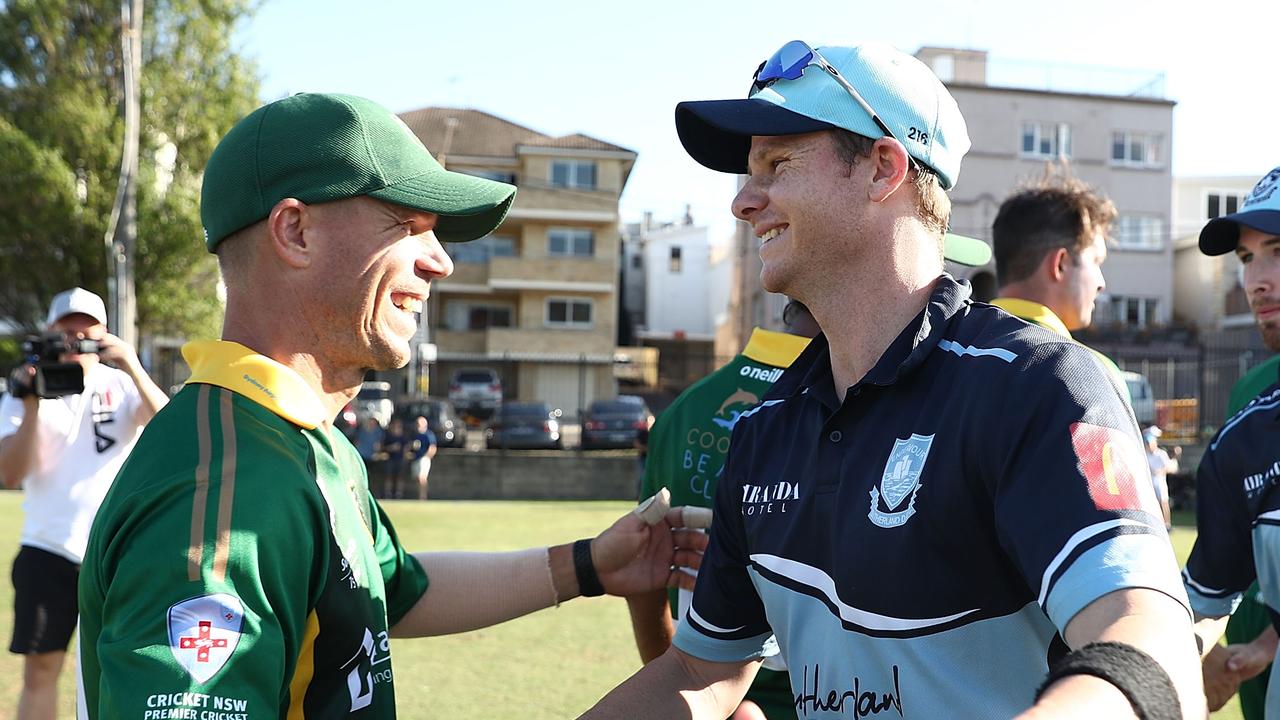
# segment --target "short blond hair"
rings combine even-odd
[[[918,161],[913,161],[917,169],[911,180],[916,191],[917,213],[920,220],[929,230],[937,233],[941,237],[948,227],[951,210],[951,202],[937,175]],[[838,129],[833,131],[837,152],[842,161],[850,165],[856,164],[859,159],[870,156],[875,140],[843,129]]]

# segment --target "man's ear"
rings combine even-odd
[[[1047,264],[1048,277],[1055,282],[1059,282],[1063,280],[1067,272],[1067,266],[1073,262],[1069,251],[1065,248],[1056,248],[1048,253],[1044,262]]]
[[[272,209],[267,221],[268,239],[272,250],[280,260],[290,267],[301,269],[309,266],[313,260],[315,249],[306,232],[314,221],[314,214],[306,204],[294,198],[285,198],[277,203]]]
[[[909,156],[901,144],[887,137],[883,137],[876,140],[872,147],[869,158],[872,174],[868,197],[874,202],[882,202],[900,188],[905,182],[911,167]]]

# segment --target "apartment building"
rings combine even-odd
[[[1186,177],[1176,179],[1174,184],[1175,316],[1179,321],[1205,331],[1224,331],[1228,334],[1243,332],[1243,341],[1254,334],[1254,323],[1245,291],[1241,285],[1240,264],[1233,253],[1209,258],[1200,252],[1198,246],[1199,232],[1210,219],[1236,212],[1264,170],[1253,176],[1209,177]]]
[[[402,113],[401,118],[448,169],[515,184],[519,188],[513,208],[502,225],[489,236],[473,242],[446,245],[455,265],[454,275],[435,284],[428,310],[437,357],[429,369],[432,394],[444,395],[456,370],[477,367],[492,368],[501,375],[506,399],[545,401],[573,416],[597,397],[611,397],[617,393],[613,370],[617,333],[620,242],[618,201],[637,156],[633,151],[580,133],[556,138],[478,110],[434,107]]]
[[[642,221],[623,225],[623,335],[629,343],[658,349],[660,359],[659,379],[664,386],[681,388],[712,371],[733,354],[717,355],[715,347],[716,324],[723,322],[728,300],[730,263],[725,245],[711,245],[707,226],[696,225],[687,208],[684,217],[675,222],[657,223],[648,212]]]
[[[1113,242],[1104,271],[1109,286],[1095,316],[1095,326],[1143,329],[1168,325],[1173,317],[1172,179],[1170,153],[1174,102],[1163,97],[1163,75],[1154,72],[1051,64],[989,61],[986,51],[924,47],[915,54],[946,83],[965,117],[973,147],[965,158],[958,184],[951,194],[953,204],[952,229],[991,242],[991,225],[1002,201],[1020,185],[1041,178],[1050,164],[1067,163],[1072,173],[1110,197],[1120,212],[1111,234]],[[994,287],[994,266],[966,271],[976,288]]]

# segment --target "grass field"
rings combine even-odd
[[[580,599],[492,629],[450,637],[395,641],[393,648],[400,716],[406,720],[516,717],[528,720],[574,717],[640,665],[631,636],[625,601],[615,598]],[[610,523],[629,506],[620,502],[428,502],[391,501],[386,505],[406,548],[497,550],[517,548],[590,536]],[[20,494],[0,491],[0,638],[7,644],[12,632],[12,588],[8,578],[21,527]],[[21,680],[21,659],[5,652],[0,657],[0,720],[11,720]],[[62,718],[74,718],[74,680],[67,672],[60,693]],[[1185,557],[1194,537],[1192,529],[1179,526],[1173,535],[1180,559]],[[1238,720],[1240,714],[1233,700],[1214,720]]]

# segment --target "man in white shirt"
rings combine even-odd
[[[1180,446],[1173,447],[1173,456],[1158,446],[1158,441],[1162,434],[1162,430],[1158,426],[1152,425],[1144,431],[1143,436],[1146,447],[1149,466],[1155,491],[1162,508],[1165,523],[1167,528],[1171,528],[1171,517],[1169,501],[1169,491],[1167,481],[1167,474],[1179,472],[1179,460],[1182,451]]]
[[[82,393],[42,399],[35,392],[36,367],[28,364],[15,371],[8,394],[0,402],[0,480],[6,488],[24,488],[24,524],[19,552],[13,563],[15,620],[10,652],[25,655],[23,688],[18,701],[17,720],[54,719],[57,682],[77,617],[77,580],[91,524],[104,495],[133,446],[143,426],[168,399],[144,371],[133,348],[105,330],[106,308],[100,296],[79,287],[55,295],[47,319],[49,332],[61,334],[65,346],[57,361],[79,364],[85,376]],[[97,353],[78,352],[92,346],[96,340]]]

